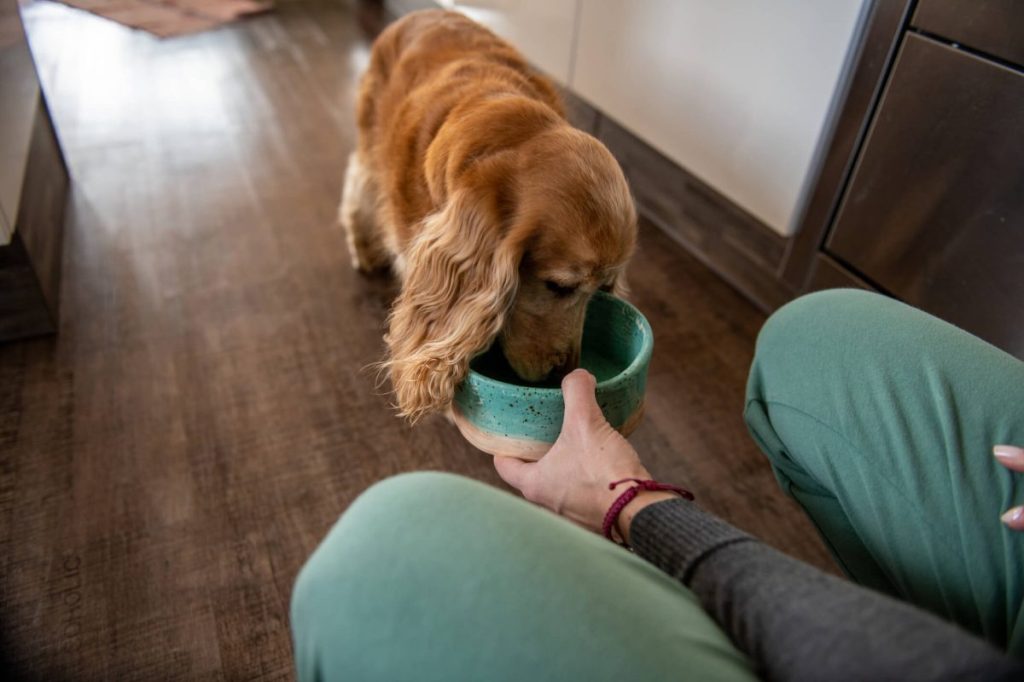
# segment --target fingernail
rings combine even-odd
[[[993,448],[993,452],[996,457],[1004,460],[1024,462],[1024,449],[1012,446],[1004,445],[998,445]]]
[[[589,377],[593,380],[593,376],[590,372],[583,368],[577,368],[564,376],[561,383],[563,389],[567,383],[571,378],[575,376],[584,377]]]
[[[1014,525],[1024,520],[1024,506],[1017,506],[1019,507],[1012,508],[1006,511],[1001,517],[1002,522],[1007,525]]]

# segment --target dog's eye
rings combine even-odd
[[[547,289],[559,297],[566,297],[572,294],[577,290],[578,286],[567,286],[551,280],[547,280],[545,283]]]

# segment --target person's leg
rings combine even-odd
[[[372,487],[347,510],[301,571],[292,595],[292,626],[299,680],[563,680],[754,679],[747,661],[702,609],[693,595],[657,569],[613,544],[523,500],[480,483],[448,474],[420,473],[394,477]]]
[[[1024,444],[1024,363],[959,329],[904,304],[865,291],[835,290],[805,296],[776,311],[761,331],[749,380],[745,417],[751,433],[769,459],[783,488],[805,508],[846,573],[859,582],[902,598],[952,620],[1015,653],[1024,655],[1024,535],[1004,528],[1000,520],[1001,511],[1024,501],[1021,476],[998,465],[991,452],[994,444]]]

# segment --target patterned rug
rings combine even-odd
[[[266,11],[272,8],[273,0],[57,0],[64,4],[90,12],[133,28],[144,30],[162,38],[178,36],[207,30],[235,20],[244,15]]]

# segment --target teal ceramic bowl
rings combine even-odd
[[[558,385],[516,383],[516,379],[496,346],[472,361],[469,374],[456,393],[453,409],[454,420],[464,437],[480,449],[493,455],[513,456],[525,459],[538,459],[547,451],[560,433],[564,409],[563,397]],[[584,326],[580,364],[597,378],[596,396],[603,413],[611,425],[626,436],[634,430],[642,417],[648,368],[653,348],[653,335],[649,323],[637,309],[623,300],[598,291],[589,302]]]

